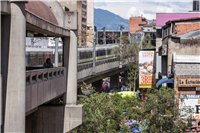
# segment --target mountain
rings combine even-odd
[[[104,27],[106,27],[106,30],[112,30],[117,31],[115,30],[120,30],[119,28],[119,24],[120,25],[124,26],[125,29],[123,30],[129,30],[129,20],[127,19],[125,19],[121,17],[120,16],[106,10],[100,9],[94,9],[94,23],[98,30],[100,30]]]

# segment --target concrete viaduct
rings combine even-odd
[[[77,105],[77,84],[82,82],[91,83],[99,90],[102,85],[102,78],[110,76],[111,78],[111,83],[113,86],[118,83],[118,76],[119,72],[127,70],[126,63],[119,68],[119,61],[112,59],[104,60],[96,62],[96,75],[91,75],[92,68],[92,64],[90,63],[82,65],[77,65],[77,53],[77,35],[73,32],[77,30],[77,11],[67,15],[71,12],[64,11],[59,2],[55,1],[17,1],[11,0],[13,1],[1,1],[1,43],[0,47],[1,51],[1,63],[0,68],[1,72],[0,83],[0,123],[1,127],[0,131],[3,133],[10,132],[30,133],[43,132],[49,133],[50,132],[61,133],[61,132],[65,133],[82,124],[84,117],[84,105]],[[27,70],[25,64],[25,41],[26,37],[61,37],[63,42],[63,67],[48,69]],[[57,106],[49,105],[48,103],[62,96],[64,97],[64,104],[61,106]],[[72,22],[68,23],[69,17],[69,16]]]

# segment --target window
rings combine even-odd
[[[82,15],[85,16],[86,16],[86,12],[82,11]]]
[[[84,18],[82,18],[82,22],[86,22],[86,19]]]
[[[86,25],[82,25],[82,30],[86,30]]]
[[[158,29],[156,30],[157,36],[157,38],[162,38],[162,29]]]
[[[82,4],[82,8],[85,9],[86,9],[86,6]]]
[[[145,26],[147,24],[139,24],[139,26]]]
[[[146,21],[146,19],[142,19],[142,21]]]

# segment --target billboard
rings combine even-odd
[[[139,88],[155,88],[156,86],[156,81],[155,77],[156,69],[156,56],[155,51],[140,51],[139,54]]]

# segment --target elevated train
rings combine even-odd
[[[42,67],[47,58],[50,58],[53,64],[55,62],[55,58],[54,47],[50,47],[42,48],[39,46],[35,47],[31,46],[27,46],[26,49],[26,66],[28,67],[32,66],[37,67]],[[101,60],[111,58],[115,58],[114,55],[111,54],[111,52],[113,48],[119,46],[116,44],[112,44],[110,45],[97,45],[96,48],[96,60]],[[93,47],[91,46],[79,46],[78,49],[78,64],[88,63],[93,61]],[[61,46],[58,50],[58,62],[59,66],[62,66],[62,50]]]

